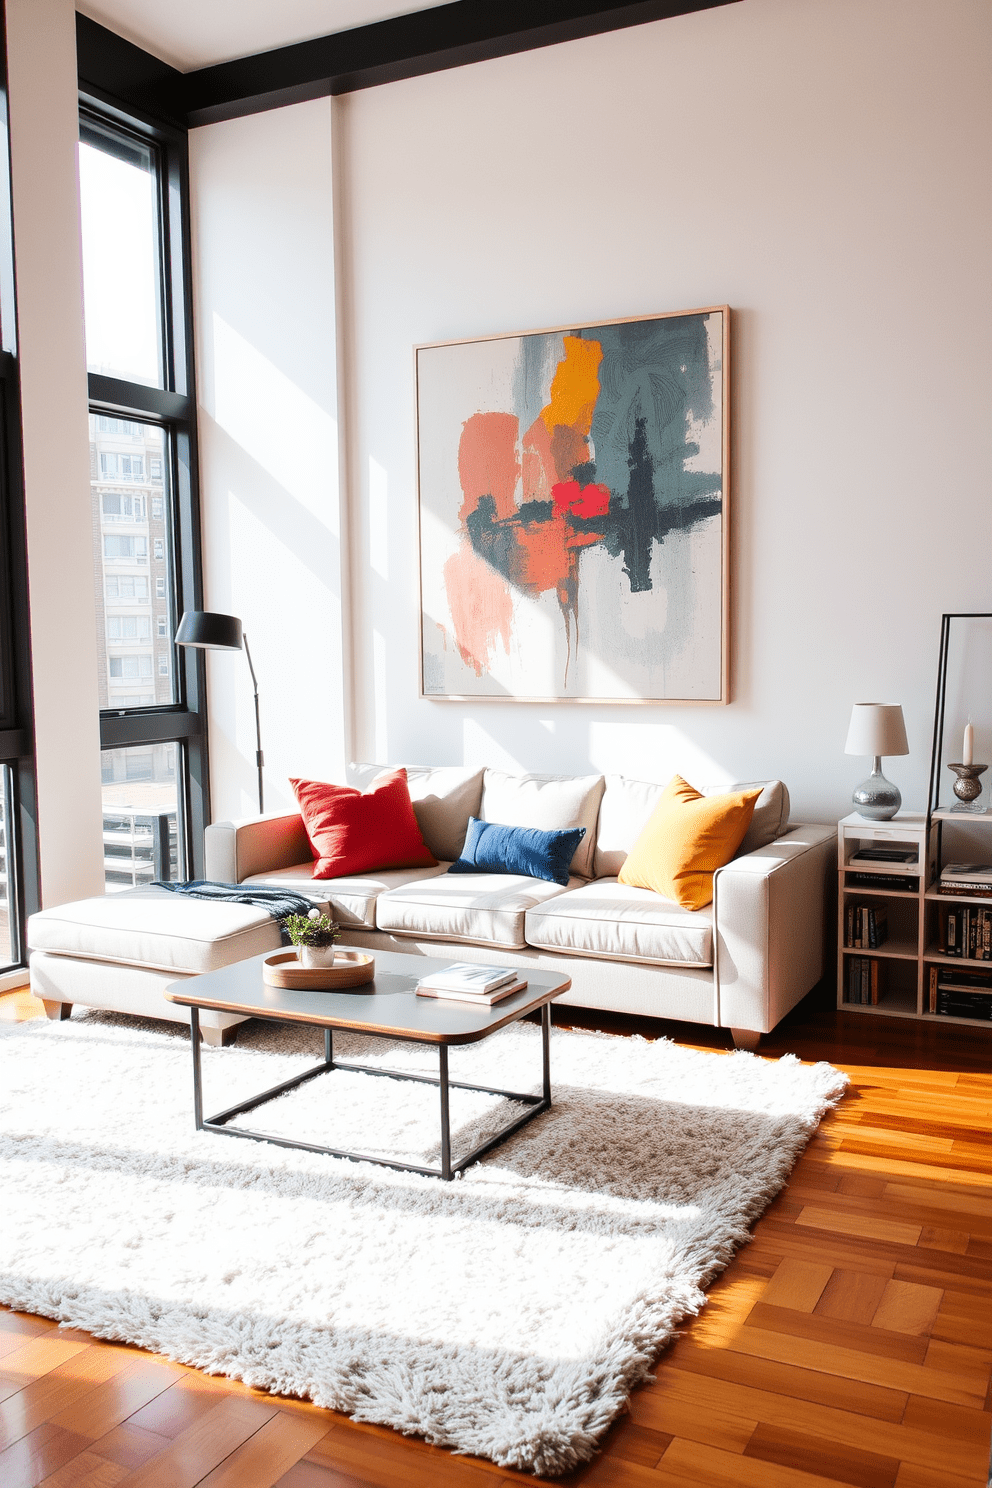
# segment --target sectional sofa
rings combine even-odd
[[[737,1046],[754,1048],[824,973],[826,897],[835,841],[833,828],[789,824],[789,796],[782,782],[765,782],[741,851],[715,875],[713,905],[691,912],[650,891],[622,886],[616,875],[661,794],[662,786],[614,775],[559,777],[457,768],[406,767],[421,833],[439,866],[314,881],[312,856],[301,817],[294,811],[213,824],[205,834],[206,878],[226,882],[280,884],[303,891],[341,923],[344,943],[351,946],[563,971],[572,981],[560,1002],[730,1028]],[[68,1016],[72,1003],[185,1022],[186,1012],[163,998],[168,984],[278,947],[279,929],[263,910],[182,898],[156,888],[142,888],[46,909],[28,921],[32,987],[52,1017]],[[470,816],[517,825],[551,828],[586,826],[566,888],[528,877],[493,874],[446,875],[447,864],[459,856]],[[232,1014],[203,1013],[204,1038],[227,1043],[240,1018]],[[352,766],[351,783],[366,788],[382,766]]]

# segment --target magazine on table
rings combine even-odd
[[[451,966],[422,978],[417,986],[417,994],[449,1000],[469,1001],[489,1005],[526,988],[528,982],[514,970],[503,967],[479,966],[468,963],[456,963]]]

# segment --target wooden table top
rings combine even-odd
[[[164,996],[179,1005],[273,1019],[436,1044],[455,1045],[476,1042],[553,1000],[572,985],[569,976],[526,968],[527,988],[492,1005],[416,996],[416,981],[451,965],[456,956],[442,959],[375,951],[376,973],[374,981],[353,990],[328,991],[280,989],[262,981],[262,962],[271,951],[211,972],[170,983]]]

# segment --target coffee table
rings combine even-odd
[[[569,977],[527,968],[528,987],[492,1006],[416,996],[416,981],[451,964],[452,958],[436,959],[376,951],[376,979],[355,991],[289,990],[268,985],[261,977],[265,954],[168,985],[166,999],[190,1009],[195,1129],[274,1144],[435,1176],[448,1182],[550,1106],[550,1003],[571,985]],[[438,1085],[440,1101],[441,1159],[439,1168],[391,1160],[226,1124],[232,1120],[312,1079],[338,1070]],[[303,1023],[324,1029],[324,1060],[317,1065],[213,1116],[204,1118],[199,1021],[200,1009],[239,1013],[278,1022]],[[537,1009],[541,1010],[543,1079],[541,1095],[502,1090],[449,1079],[448,1047],[476,1043]],[[452,1087],[502,1096],[528,1108],[493,1136],[453,1162],[451,1151],[449,1092]],[[334,1060],[333,1030],[438,1046],[439,1075],[417,1074]]]

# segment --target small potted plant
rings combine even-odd
[[[306,915],[288,915],[284,921],[291,941],[296,949],[300,965],[307,969],[322,969],[334,965],[335,945],[341,934],[339,924],[314,908]]]

